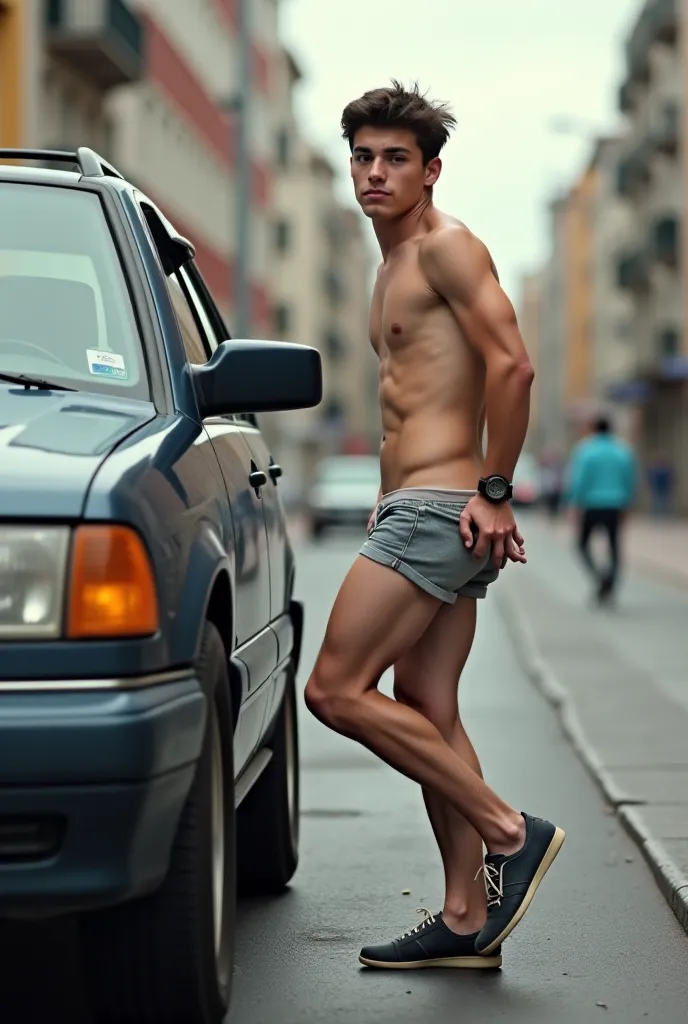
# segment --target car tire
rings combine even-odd
[[[296,871],[298,863],[300,801],[297,705],[294,674],[291,669],[286,689],[276,721],[271,743],[273,757],[237,811],[237,871],[239,892],[243,895],[278,893],[286,887]]]
[[[80,914],[79,926],[82,967],[94,1024],[215,1024],[224,1020],[229,1005],[233,968],[236,891],[236,867],[232,721],[227,654],[217,628],[206,621],[197,671],[209,701],[205,739],[192,786],[179,820],[167,874],[160,888],[150,895],[112,908]]]

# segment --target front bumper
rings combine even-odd
[[[170,673],[141,680],[103,680],[99,690],[98,680],[50,683],[0,683],[0,916],[43,916],[120,902],[154,889],[164,878],[177,825],[202,748],[207,702],[196,677],[190,673]]]

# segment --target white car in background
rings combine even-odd
[[[534,456],[524,451],[518,459],[513,478],[513,495],[512,504],[516,506],[535,506],[541,498],[541,477],[539,464]]]
[[[377,499],[380,483],[380,465],[378,456],[358,455],[338,455],[324,458],[318,466],[308,501],[311,535],[318,538],[329,527],[344,525],[366,526]]]

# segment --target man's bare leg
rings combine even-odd
[[[383,672],[413,648],[436,616],[441,603],[394,570],[359,555],[343,583],[330,616],[326,636],[306,688],[306,702],[314,715],[338,732],[356,739],[409,778],[441,795],[471,822],[490,852],[509,855],[518,851],[525,841],[525,822],[521,814],[498,797],[442,736],[439,730],[420,713],[378,692],[377,685]]]
[[[459,716],[458,701],[458,683],[473,644],[476,622],[476,602],[474,598],[459,597],[455,605],[442,607],[415,646],[394,664],[394,692],[397,700],[417,710],[434,725],[456,753],[482,778],[480,763]],[[439,846],[445,874],[445,895],[443,919],[449,928],[460,934],[471,934],[481,929],[486,919],[486,900],[484,884],[475,878],[483,863],[483,842],[471,823],[445,799],[425,787],[423,793],[431,824]]]

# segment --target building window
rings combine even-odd
[[[288,168],[290,161],[290,140],[289,135],[286,129],[280,129],[277,134],[276,145],[278,166],[283,169]]]
[[[285,253],[291,248],[291,226],[289,222],[283,219],[279,219],[275,225],[275,246],[278,252]]]
[[[345,354],[346,347],[344,341],[339,333],[335,330],[329,330],[325,336],[325,350],[330,359],[334,362],[338,362],[342,360]]]
[[[325,403],[323,410],[323,418],[328,421],[337,421],[343,419],[345,414],[344,405],[340,398],[335,395],[328,398]]]
[[[337,273],[331,269],[323,271],[323,289],[331,304],[335,305],[344,300],[345,292],[341,279]]]
[[[673,358],[679,354],[680,345],[680,341],[678,333],[675,329],[669,329],[661,331],[659,337],[660,351],[662,358]]]
[[[285,304],[281,303],[275,307],[274,313],[275,329],[280,335],[284,336],[289,334],[291,327],[291,315],[289,307]]]

